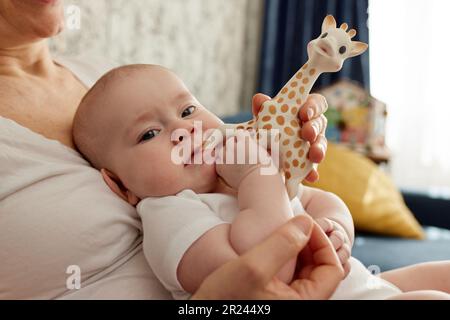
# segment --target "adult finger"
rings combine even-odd
[[[305,279],[309,278],[309,276],[314,267],[314,262],[311,250],[308,244],[299,254],[297,258],[296,270],[295,275],[296,275],[296,279]]]
[[[328,104],[326,99],[324,96],[317,94],[310,94],[307,100],[301,108],[299,114],[300,119],[302,122],[306,122],[316,118],[325,113],[328,108]]]
[[[319,180],[319,174],[317,170],[313,169],[308,175],[305,179],[305,181],[312,183],[314,183]]]
[[[309,273],[308,278],[295,280],[291,285],[291,288],[297,291],[300,296],[305,299],[324,299],[328,298],[333,294],[340,282],[344,277],[344,270],[328,238],[318,225],[315,222],[311,235],[309,246],[312,252],[314,262],[314,266],[307,266],[311,269]]]
[[[320,135],[316,141],[316,142],[312,144],[309,151],[308,158],[311,162],[318,163],[322,162],[325,157],[327,149],[327,145],[328,143],[326,138],[324,135]]]
[[[289,260],[297,256],[302,249],[307,245],[313,228],[313,219],[306,215],[302,215],[294,218],[275,232],[275,233],[262,243],[242,256],[244,263],[251,270],[250,274],[260,286],[265,286],[280,270]],[[272,258],[267,259],[268,255]]]
[[[259,93],[253,97],[252,104],[252,111],[254,116],[257,116],[259,113],[262,106],[266,101],[271,100],[271,99],[269,96]]]
[[[351,270],[351,265],[349,261],[348,261],[343,265],[344,273],[344,278],[348,276]]]
[[[328,122],[327,118],[323,115],[320,115],[320,116],[316,118],[305,123],[304,124],[301,131],[302,139],[311,143],[313,143],[318,139],[319,135],[324,135],[327,127],[328,126]]]
[[[314,223],[315,226],[312,231],[310,240],[309,245],[311,249],[313,255],[314,261],[316,265],[340,265],[339,260],[335,251],[328,237],[322,229],[317,223]]]

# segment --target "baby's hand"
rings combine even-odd
[[[225,145],[219,153],[220,157],[216,164],[216,170],[218,175],[231,187],[237,190],[242,180],[250,174],[262,168],[267,168],[270,166],[274,166],[272,159],[266,150],[259,145],[256,140],[252,138],[249,132],[240,130],[234,136],[225,141]],[[239,147],[245,143],[245,148]],[[278,173],[276,169],[273,172]]]
[[[351,256],[351,243],[350,239],[345,230],[340,224],[330,219],[326,218],[320,218],[316,220],[318,225],[322,228],[329,238],[338,256],[341,263],[344,268],[345,274],[348,275],[350,268],[349,260]]]

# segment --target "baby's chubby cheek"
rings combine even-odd
[[[134,187],[134,193],[141,199],[149,197],[160,197],[174,195],[181,191],[182,176],[174,170],[170,170],[164,167],[156,167],[149,166],[137,171],[133,175],[132,184]]]
[[[155,197],[172,195],[178,192],[180,168],[171,162],[170,152],[158,146],[154,148],[148,143],[128,151],[124,152],[120,162],[118,173],[122,181],[126,188],[139,198],[142,199],[149,197]]]
[[[160,170],[155,178],[155,175],[149,179],[146,185],[149,191],[149,195],[158,197],[163,196],[169,196],[174,195],[178,193],[183,189],[181,185],[182,185],[182,177],[178,174],[177,174],[172,171]]]
[[[141,171],[136,178],[143,182],[140,187],[142,188],[142,194],[148,196],[154,196],[154,197],[175,195],[182,190],[183,176],[182,174],[183,166],[175,164],[170,158],[165,159],[161,159],[145,166]]]

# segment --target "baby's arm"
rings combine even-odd
[[[211,230],[199,239],[186,251],[178,268],[178,278],[184,289],[189,292],[195,292],[205,278],[216,269],[230,260],[236,258],[263,241],[279,227],[291,219],[293,214],[282,178],[275,166],[270,163],[273,175],[261,175],[261,165],[235,164],[237,165],[216,165],[218,174],[232,187],[238,191],[239,212],[231,225],[221,225]],[[278,276],[281,280],[287,283],[291,281],[294,273],[296,260],[292,259],[280,272]],[[226,145],[225,152],[233,152],[236,145]],[[269,170],[269,166],[264,166],[265,172]],[[249,143],[256,143],[251,139]],[[267,153],[266,150],[260,151]]]
[[[244,142],[247,157],[243,164],[223,165],[216,165],[217,172],[228,185],[238,191],[239,212],[232,223],[230,234],[230,243],[240,256],[264,240],[279,227],[294,217],[283,179],[267,150],[260,145],[245,132],[239,132],[235,137],[228,140],[225,146],[225,154],[238,154],[237,146],[240,142],[242,147]],[[278,274],[279,279],[287,283],[291,282],[295,267],[296,259],[292,259]],[[258,164],[251,164],[249,159],[258,159]],[[237,143],[233,144],[233,138]]]
[[[178,267],[177,272],[178,280],[186,292],[195,293],[206,277],[217,269],[231,260],[238,257],[238,255],[230,243],[230,224],[222,224],[208,231],[189,248],[184,255]]]
[[[232,224],[222,224],[208,231],[189,248],[184,255],[178,267],[177,275],[180,283],[186,291],[192,293],[196,291],[206,277],[219,267],[231,260],[241,255],[264,240],[279,227],[291,219],[293,215],[282,179],[279,174],[266,176],[260,175],[260,169],[255,169],[242,180],[238,189],[238,198],[240,210]],[[280,272],[278,276],[281,280],[287,283],[291,281],[295,268],[296,259],[292,259]]]
[[[264,240],[279,227],[288,221],[294,216],[283,180],[280,174],[270,175],[262,175],[259,168],[247,176],[240,184],[238,190],[238,199],[240,211],[231,226],[230,240],[231,244],[239,255],[241,255],[256,245]],[[292,279],[295,268],[296,259],[292,259],[279,273],[277,278],[288,284]]]

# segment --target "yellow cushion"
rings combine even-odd
[[[401,195],[389,177],[385,174],[370,160],[346,148],[330,143],[325,160],[319,167],[320,180],[313,184],[304,183],[310,186],[334,193],[343,200],[351,211],[357,230],[392,236],[420,239],[424,239],[424,232],[420,225],[405,204]]]

